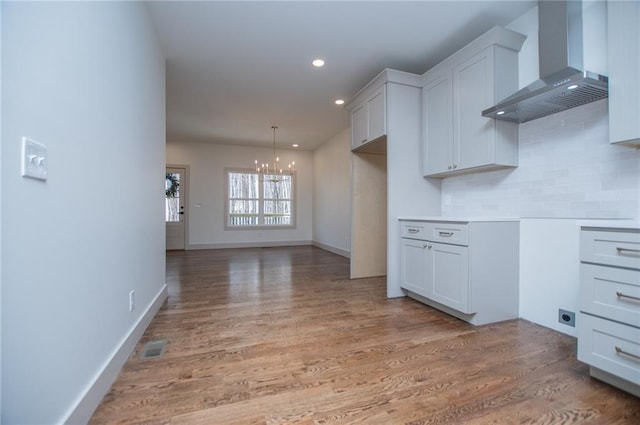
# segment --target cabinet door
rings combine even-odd
[[[625,2],[609,1],[607,5],[608,29],[608,66],[609,86],[609,135],[611,143],[627,143],[633,145],[640,145],[640,80],[638,76],[640,72],[640,3],[632,1]]]
[[[465,169],[495,163],[494,119],[483,117],[481,113],[485,109],[492,106],[494,89],[493,68],[494,51],[491,47],[454,67],[453,76],[454,80],[453,89],[454,106],[453,147],[454,169]]]
[[[427,297],[437,302],[454,309],[467,314],[471,313],[470,308],[469,288],[470,284],[469,273],[468,247],[436,243],[429,243],[428,255],[427,274],[426,278],[428,287],[427,290]]]
[[[372,141],[386,134],[386,100],[385,91],[386,85],[384,85],[374,92],[374,94],[367,100],[367,116],[368,114],[367,137],[368,141]]]
[[[352,150],[367,142],[367,112],[366,103],[363,104],[354,109],[351,116],[352,132]]]
[[[401,238],[401,287],[420,295],[427,297],[425,259],[425,248],[427,243],[423,241]]]
[[[450,71],[437,76],[423,87],[423,109],[424,131],[423,154],[423,174],[427,176],[450,171],[452,166],[453,138],[452,80]]]

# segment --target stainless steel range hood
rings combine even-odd
[[[540,79],[505,99],[493,107],[483,111],[482,116],[513,122],[522,123],[608,97],[608,77],[599,74],[583,70],[583,26],[582,1],[538,1],[539,29],[538,35],[539,49],[539,65]]]

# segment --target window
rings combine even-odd
[[[290,227],[295,227],[294,188],[294,176],[284,175],[264,175],[262,179],[255,170],[247,169],[225,169],[225,203],[226,207],[225,222],[225,228],[232,229]]]

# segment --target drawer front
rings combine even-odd
[[[590,262],[600,264],[640,269],[640,233],[628,231],[612,231],[582,230],[580,240],[580,253],[581,261]]]
[[[587,313],[635,326],[640,327],[640,271],[581,263],[580,268],[580,310]]]
[[[640,386],[640,328],[625,325],[581,313],[579,317],[578,336],[578,359],[582,361]]]
[[[417,239],[426,240],[428,235],[427,229],[426,227],[427,223],[421,222],[400,222],[401,230],[401,237]]]
[[[436,242],[468,246],[468,225],[463,223],[449,223],[444,222],[440,223],[428,223],[429,240]]]

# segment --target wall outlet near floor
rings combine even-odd
[[[130,312],[134,310],[135,308],[135,290],[131,290],[129,294],[129,310]]]
[[[559,323],[560,323],[573,327],[575,327],[575,313],[567,310],[559,309],[558,318]]]

